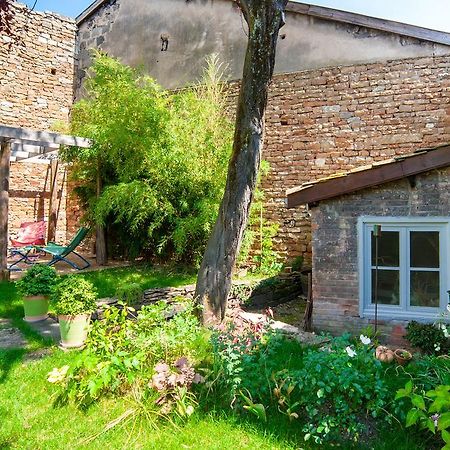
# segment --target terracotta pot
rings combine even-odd
[[[408,363],[412,358],[412,354],[408,351],[404,349],[396,349],[394,353],[396,359],[398,364],[400,365],[404,365]]]
[[[24,321],[31,323],[42,321],[48,319],[48,312],[49,302],[48,297],[44,296],[28,296],[23,298],[24,313],[25,313]]]
[[[73,316],[67,315],[60,315],[58,316],[61,338],[61,346],[65,348],[78,348],[83,346],[87,337],[90,318],[90,314],[82,314]]]

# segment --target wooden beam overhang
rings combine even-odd
[[[435,169],[450,166],[450,145],[446,145],[432,150],[425,150],[419,151],[415,154],[395,158],[395,161],[376,164],[372,168],[365,170],[351,172],[346,175],[322,181],[287,191],[287,207],[292,208],[302,204],[310,204],[353,192],[370,187],[409,177]]]
[[[91,147],[91,142],[89,139],[56,133],[41,131],[37,131],[23,128],[19,128],[0,125],[0,137],[6,139],[21,140],[24,144],[31,143],[31,145],[37,145],[45,147],[50,147],[54,145],[63,145],[86,148]]]

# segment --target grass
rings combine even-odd
[[[116,290],[120,285],[132,283],[139,284],[143,290],[154,288],[167,287],[177,287],[195,282],[195,273],[184,269],[156,267],[143,264],[135,266],[120,268],[104,269],[75,275],[86,279],[92,282],[97,289],[100,297],[101,298],[114,296]]]
[[[297,448],[286,438],[278,438],[275,433],[262,430],[250,423],[239,423],[232,417],[209,415],[196,417],[177,429],[164,427],[157,430],[148,426],[148,422],[137,420],[118,425],[105,433],[106,427],[131,407],[126,399],[105,400],[86,411],[82,411],[71,405],[60,407],[55,406],[56,388],[46,381],[47,373],[53,369],[70,363],[75,354],[63,352],[38,335],[22,320],[23,314],[20,297],[14,283],[0,283],[0,317],[7,318],[24,333],[30,343],[26,349],[0,350],[0,448],[11,449],[34,448],[57,449],[63,448],[86,449],[123,448],[165,449],[196,448],[215,449],[244,449],[248,448],[275,449],[286,449]],[[194,281],[194,274],[183,271],[159,269],[145,266],[116,269],[108,269],[76,275],[90,280],[97,288],[101,297],[113,296],[117,285],[138,282],[143,289],[155,287],[180,286]],[[43,357],[36,359],[33,355],[41,348],[49,348]]]
[[[125,399],[103,401],[86,411],[82,411],[72,406],[54,407],[53,403],[55,396],[55,388],[46,381],[46,375],[53,368],[69,363],[73,355],[55,349],[52,354],[38,361],[22,361],[18,358],[14,360],[7,375],[0,383],[0,448],[22,449],[27,448],[57,449],[64,448],[84,449],[125,448],[166,449],[192,448],[219,449],[253,448],[270,449],[289,449],[293,446],[269,433],[262,433],[255,427],[249,424],[239,424],[232,418],[207,416],[195,418],[179,429],[163,428],[156,430],[148,426],[146,422],[127,423],[125,427],[120,425],[106,432],[102,432],[108,424],[122,415],[130,406]],[[12,356],[11,352],[0,352],[0,364]],[[97,439],[89,440],[98,434]]]

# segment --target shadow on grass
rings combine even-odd
[[[7,379],[10,371],[18,364],[22,362],[23,358],[26,353],[26,349],[11,349],[9,350],[0,350],[0,384],[4,383]]]

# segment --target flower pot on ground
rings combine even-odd
[[[387,347],[381,345],[376,348],[375,353],[375,357],[380,361],[387,364],[391,363],[394,359],[394,352]]]
[[[91,313],[96,310],[96,303],[97,293],[92,283],[80,277],[70,276],[59,283],[53,291],[51,299],[59,321],[61,338],[61,345],[65,348],[77,348],[83,346],[87,337]]]
[[[404,349],[398,349],[396,350],[395,350],[394,354],[398,364],[400,365],[404,365],[408,363],[412,358],[412,354],[408,351]]]
[[[58,276],[54,268],[43,264],[36,264],[27,270],[24,276],[15,284],[23,298],[23,303],[25,315],[24,320],[28,322],[36,322],[44,320],[48,318],[49,297],[53,288],[57,282]]]

